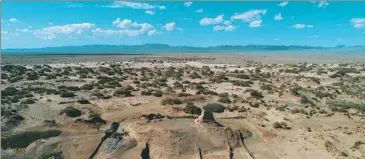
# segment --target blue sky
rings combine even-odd
[[[274,45],[301,45],[324,46],[347,45],[365,45],[365,2],[279,2],[153,2],[128,2],[116,1],[114,2],[2,2],[1,33],[1,48],[35,48],[53,46],[100,44],[129,44],[160,43],[174,45],[206,46],[223,45],[246,45],[251,44]]]

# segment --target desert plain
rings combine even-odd
[[[258,55],[248,54],[155,54],[153,55],[82,55],[3,56],[1,70],[1,158],[80,159],[128,159],[132,158],[153,159],[306,159],[333,159],[342,158],[361,159],[365,157],[365,56],[296,55],[280,54]]]

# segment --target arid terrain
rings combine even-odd
[[[294,57],[286,58],[278,56],[270,58],[266,56],[258,57],[240,55],[232,56],[217,55],[213,56],[186,56],[180,55],[172,56],[162,55],[147,57],[139,56],[125,58],[121,60],[101,60],[69,61],[50,56],[46,59],[55,59],[59,62],[29,62],[24,57],[25,62],[3,62],[1,68],[1,158],[41,158],[88,159],[95,151],[95,159],[149,158],[154,159],[281,159],[333,159],[342,158],[361,159],[365,158],[365,61],[363,56],[352,60],[337,58],[332,61],[328,58],[307,59]]]

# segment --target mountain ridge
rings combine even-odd
[[[339,45],[334,47],[309,46],[305,45],[222,45],[201,47],[195,46],[174,46],[165,44],[155,43],[148,43],[140,45],[112,45],[94,44],[90,45],[70,46],[49,47],[37,48],[18,48],[2,49],[1,52],[6,53],[29,53],[33,52],[42,53],[51,52],[55,53],[60,52],[76,52],[80,53],[87,52],[146,52],[196,52],[224,51],[273,51],[296,50],[315,50],[338,49],[360,49],[365,50],[365,46],[358,45],[352,46]]]

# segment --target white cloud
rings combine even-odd
[[[340,38],[335,39],[338,41],[339,41],[343,40]]]
[[[97,29],[92,30],[93,35],[96,36],[103,36],[105,37],[117,35],[122,36],[135,36],[144,35],[146,34],[150,36],[153,35],[155,35],[157,32],[154,27],[154,26],[148,23],[143,23],[131,22],[133,21],[128,19],[120,20],[120,18],[117,18],[116,20],[111,23],[116,27],[120,29],[119,30],[107,29],[95,28]]]
[[[190,7],[192,4],[192,2],[185,2],[184,5],[186,7]]]
[[[349,21],[352,23],[353,27],[358,29],[359,28],[364,28],[365,26],[365,18],[353,18]]]
[[[10,20],[9,18],[9,22],[14,23],[20,23],[20,21],[19,20],[15,18],[11,18]]]
[[[82,34],[89,29],[95,26],[94,24],[88,23],[81,23],[77,24],[69,24],[61,26],[53,26],[47,27],[40,29],[34,31],[34,35],[37,37],[44,39],[51,40],[56,38],[56,35],[62,35],[77,36]]]
[[[274,38],[276,39],[272,39],[275,41],[281,40],[278,38]]]
[[[311,35],[313,36],[308,36],[308,38],[320,38],[320,36],[318,35]]]
[[[174,22],[170,22],[172,23],[167,23],[162,27],[167,31],[171,31],[175,29],[176,25],[176,23]]]
[[[174,22],[169,22],[171,23],[166,23],[162,28],[167,31],[171,31],[176,30],[182,31],[184,29],[176,27],[176,23]]]
[[[213,27],[213,30],[216,31],[222,31],[231,32],[237,29],[236,28],[236,27],[232,25],[225,26],[221,25],[217,25]]]
[[[52,22],[48,22],[48,25],[53,25],[53,23]]]
[[[326,2],[328,1],[320,1],[317,6],[319,7],[317,8],[323,8],[329,5],[330,4]]]
[[[261,16],[266,14],[266,9],[261,9],[263,10],[250,10],[246,12],[240,14],[236,13],[230,18],[233,20],[239,20],[237,19],[242,20],[247,22],[258,21],[256,20],[261,20]]]
[[[154,28],[153,30],[148,31],[147,35],[150,36],[157,34],[157,32]]]
[[[250,22],[249,26],[252,27],[261,27],[262,25],[262,20],[258,20]]]
[[[313,25],[300,24],[297,24],[290,26],[297,29],[302,29],[307,27],[308,28],[312,28],[315,26]]]
[[[16,29],[17,31],[26,33],[33,32],[32,30],[26,28],[24,29]]]
[[[278,6],[285,7],[288,3],[289,2],[286,1],[282,2],[279,4],[278,5]]]
[[[215,18],[204,18],[200,20],[200,25],[209,25],[218,24],[223,22],[223,16],[225,15],[219,15]]]
[[[68,8],[81,8],[85,7],[85,5],[80,3],[73,3],[69,2],[67,5]]]
[[[278,15],[277,13],[274,17],[274,20],[279,20],[277,21],[283,20],[283,18],[280,12]]]
[[[155,13],[155,12],[150,10],[146,10],[145,13],[150,15],[154,15]]]
[[[161,10],[163,10],[167,8],[164,6],[159,6],[151,5],[147,3],[131,2],[120,1],[116,1],[112,3],[112,5],[105,6],[103,7],[114,8],[126,8],[124,7],[135,9],[140,9],[149,10],[159,8]]]
[[[224,23],[226,25],[231,25],[231,21],[227,20],[225,20]]]
[[[201,13],[205,10],[203,9],[200,9],[196,10],[196,13]]]

